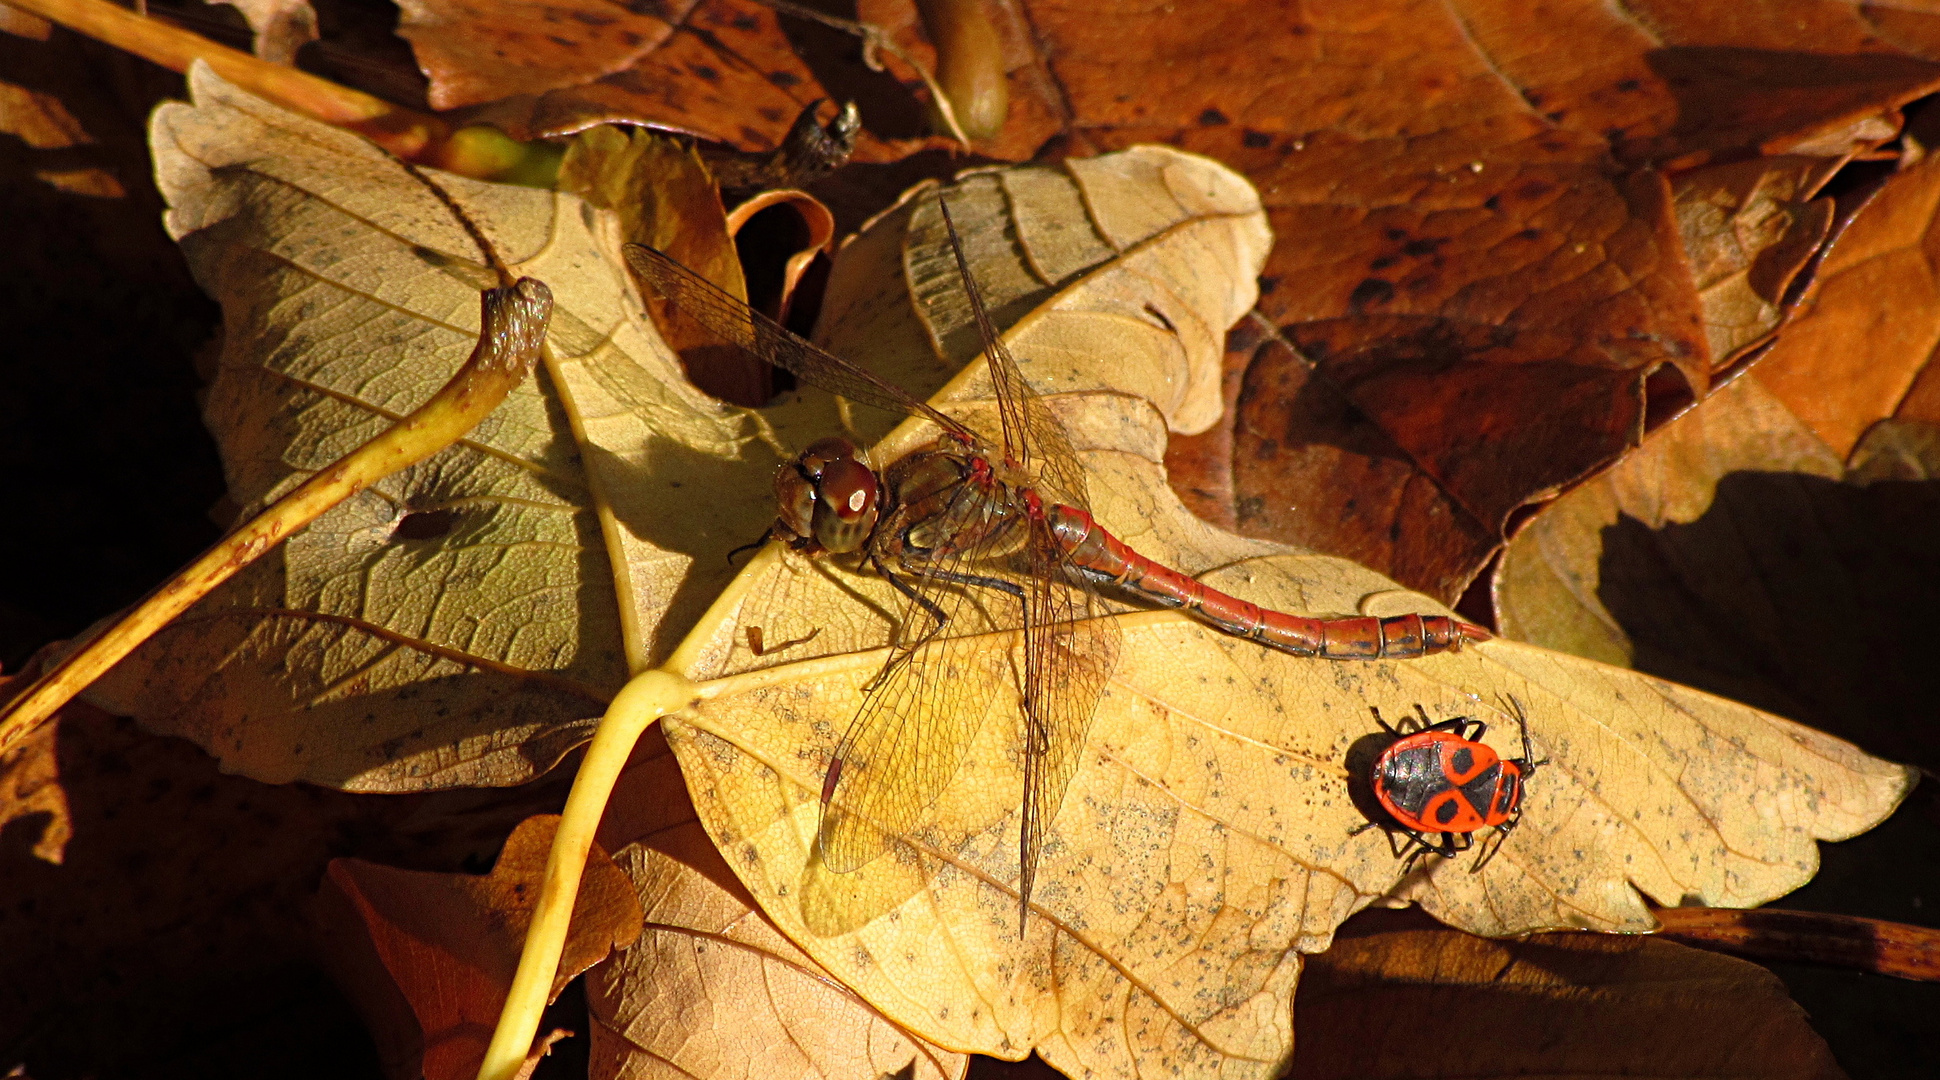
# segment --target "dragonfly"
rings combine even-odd
[[[1217,630],[1295,655],[1340,660],[1419,657],[1491,637],[1482,627],[1439,614],[1321,618],[1286,614],[1225,594],[1139,553],[1098,524],[1088,508],[1085,471],[1063,426],[1029,383],[993,326],[944,197],[937,200],[971,314],[979,330],[996,414],[992,437],[853,363],[805,341],[654,248],[628,244],[624,256],[641,283],[714,336],[810,384],[856,402],[928,421],[940,431],[934,441],[878,469],[847,438],[822,438],[776,472],[777,519],[766,535],[809,557],[853,556],[894,588],[906,601],[884,664],[835,749],[824,777],[815,853],[830,870],[853,873],[926,824],[924,817],[957,772],[990,708],[991,679],[1004,677],[963,630],[970,625],[1003,625],[1022,638],[1022,663],[1003,666],[1015,687],[1014,718],[1023,777],[1018,854],[1019,921],[1027,919],[1040,855],[1118,655],[1119,635],[1107,596],[1185,612]]]

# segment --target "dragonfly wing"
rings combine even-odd
[[[836,750],[825,792],[817,843],[824,863],[835,872],[852,872],[881,855],[901,837],[918,833],[933,822],[935,805],[959,772],[978,734],[991,716],[1009,717],[1017,711],[1016,677],[1006,648],[993,647],[990,637],[966,637],[1016,625],[1020,614],[1016,598],[998,590],[959,586],[943,587],[910,573],[900,578],[925,597],[908,605],[897,643]],[[958,573],[968,560],[956,559],[943,569]]]
[[[1023,376],[1019,364],[1002,339],[991,319],[943,196],[939,192],[938,203],[973,318],[985,348],[985,357],[998,407],[1005,453],[1018,465],[1038,475],[1040,494],[1047,500],[1090,511],[1083,467],[1063,428]]]
[[[923,416],[947,430],[968,433],[961,424],[889,382],[801,338],[660,251],[637,243],[624,247],[625,260],[641,282],[683,314],[699,322],[718,338],[823,390],[894,413]]]
[[[1032,562],[1028,601],[1031,612],[1026,625],[1022,722],[1025,753],[1025,795],[1020,843],[1020,905],[1027,910],[1045,837],[1081,760],[1092,719],[1118,658],[1119,634],[1115,620],[1106,618],[1092,593],[1068,583],[1062,567],[1064,552],[1046,526],[1037,521],[1030,537],[1028,554]]]

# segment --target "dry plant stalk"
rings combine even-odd
[[[34,14],[180,73],[186,73],[193,60],[202,59],[226,79],[285,107],[361,134],[399,157],[416,158],[451,134],[450,125],[435,116],[399,106],[286,65],[277,64],[219,44],[191,32],[101,0],[8,0],[7,6]]]

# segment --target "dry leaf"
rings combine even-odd
[[[1310,960],[1294,1009],[1301,1034],[1289,1080],[1624,1075],[1691,1078],[1729,1076],[1778,1080],[1837,1080],[1844,1075],[1776,976],[1755,965],[1660,940],[1586,935],[1545,935],[1518,941],[1489,941],[1434,926],[1416,916],[1383,912],[1358,917],[1343,928],[1332,949]]]
[[[1210,633],[1169,614],[1126,615],[1119,671],[1098,711],[1080,768],[1046,843],[1031,922],[1020,939],[1015,914],[1017,775],[1009,724],[987,722],[926,826],[895,852],[849,875],[832,874],[810,859],[826,762],[882,655],[848,653],[720,684],[692,722],[668,726],[711,834],[769,916],[818,961],[901,1024],[938,1044],[1011,1058],[1033,1049],[1067,1074],[1136,1075],[1158,1066],[1198,1074],[1268,1075],[1290,1045],[1285,1015],[1302,954],[1324,949],[1337,922],[1381,895],[1414,900],[1455,927],[1498,936],[1566,926],[1638,931],[1653,925],[1637,889],[1659,901],[1750,906],[1804,883],[1818,865],[1813,838],[1848,837],[1889,813],[1911,782],[1906,770],[1867,758],[1841,742],[1736,704],[1637,675],[1507,642],[1472,648],[1459,656],[1358,666],[1292,659]],[[1499,694],[1526,707],[1537,752],[1552,762],[1530,782],[1522,827],[1481,874],[1464,858],[1404,880],[1384,838],[1349,832],[1359,824],[1342,763],[1352,743],[1371,732],[1367,702],[1487,718],[1497,750],[1511,752],[1516,724],[1491,702]],[[1213,581],[1267,602],[1286,597],[1254,562],[1250,589],[1226,574]],[[1006,658],[1014,643],[1007,635],[986,642]]]
[[[1641,555],[1637,544],[1669,526],[1693,524],[1713,508],[1717,482],[1732,474],[1783,473],[1834,481],[1844,473],[1838,457],[1791,416],[1755,379],[1739,379],[1659,433],[1620,466],[1549,505],[1511,542],[1496,576],[1496,607],[1503,634],[1623,667],[1636,663],[1635,645],[1608,606],[1613,601],[1627,613],[1649,611],[1662,598],[1633,595],[1651,576],[1643,565],[1624,566]],[[1709,607],[1744,632],[1754,629],[1744,595],[1735,595],[1757,571],[1759,561],[1742,551],[1722,551],[1696,537],[1689,554],[1704,560],[1687,575],[1694,583],[1722,592]],[[1617,600],[1603,579],[1607,572],[1623,576],[1608,584],[1632,594]],[[1669,624],[1682,623],[1690,613],[1666,610],[1659,616]],[[1607,563],[1600,550],[1615,541],[1623,550]],[[1758,634],[1766,644],[1779,644],[1783,631]],[[1783,616],[1779,609],[1762,604],[1762,618]],[[1717,654],[1716,646],[1696,649],[1696,655]],[[1720,524],[1738,515],[1728,510]]]
[[[588,5],[577,13],[559,8],[539,8],[513,0],[453,4],[430,0],[403,0],[397,34],[410,41],[432,83],[428,101],[434,109],[445,110],[510,96],[576,85],[628,67],[642,55],[660,46],[676,29],[665,16],[650,8],[635,10],[609,4]]]
[[[7,83],[0,83],[0,133],[17,137],[33,149],[63,148],[87,144],[94,141],[56,96]]]
[[[64,158],[56,152],[92,144],[96,142],[56,95],[0,81],[0,134],[11,135],[26,143],[37,165],[34,177],[67,193],[102,198],[121,198],[127,193],[112,173],[100,167],[82,164],[71,156]]]
[[[761,916],[700,827],[672,756],[652,731],[617,786],[601,836],[638,838],[618,855],[646,912],[647,930],[638,942],[589,975],[587,992],[593,1024],[593,1077],[708,1077],[727,1073],[778,1078],[901,1075],[924,1080],[959,1080],[968,1058],[921,1042],[896,1027],[828,975]]]
[[[900,1025],[940,1045],[1014,1059],[1033,1050],[1069,1075],[1269,1075],[1290,1048],[1289,1002],[1303,955],[1325,948],[1338,922],[1370,901],[1415,899],[1452,926],[1495,935],[1574,926],[1637,931],[1654,925],[1638,891],[1666,903],[1757,904],[1798,886],[1817,866],[1815,838],[1845,837],[1884,817],[1908,788],[1908,772],[1773,716],[1632,673],[1503,641],[1415,661],[1349,664],[1291,658],[1160,612],[1121,616],[1122,653],[1045,849],[1029,925],[1016,925],[1018,769],[1013,634],[991,633],[960,648],[963,705],[988,710],[950,783],[903,846],[849,874],[832,873],[811,855],[830,754],[880,665],[894,602],[882,581],[769,553],[760,557],[697,631],[698,709],[665,725],[708,831],[764,912],[809,955]],[[1041,258],[989,265],[994,304],[1014,304],[1010,346],[1054,400],[1088,466],[1094,513],[1138,548],[1240,596],[1288,611],[1394,613],[1435,605],[1343,560],[1287,554],[1216,531],[1191,517],[1161,482],[1165,416],[1138,399],[1096,390],[1110,385],[1211,387],[1146,358],[1180,355],[1138,347],[1190,310],[1203,332],[1182,335],[1211,355],[1220,319],[1246,307],[1248,259],[1264,238],[1237,183],[1192,160],[1148,151],[1107,160],[1135,167],[1165,163],[1173,200],[1229,209],[1197,214],[1160,200],[1085,199],[1083,205],[1173,221],[1108,265],[1044,296],[1059,256],[1083,244],[1047,243]],[[1374,729],[1367,705],[1486,717],[1499,750],[1519,752],[1507,701],[1526,707],[1538,755],[1552,760],[1531,782],[1523,827],[1481,875],[1464,859],[1406,879],[1380,833],[1349,834],[1363,820],[1348,795],[1345,754]],[[964,345],[962,301],[926,268],[938,247],[926,199],[912,199],[850,245],[831,285],[826,334],[915,385],[935,384]],[[848,301],[842,274],[902,265],[914,296]],[[1015,189],[1058,174],[1035,170],[997,172],[961,187],[952,199],[1014,202]],[[989,390],[973,367],[934,398],[974,417]],[[922,431],[908,424],[875,450],[886,461],[919,443]],[[1065,172],[1081,186],[1124,181],[1070,161]],[[746,650],[747,629],[792,645],[757,657]],[[1094,352],[1098,322],[1116,325],[1111,353]],[[987,233],[965,238],[972,250],[999,246]],[[1112,237],[1109,219],[1076,237]]]
[[[664,10],[619,15],[610,6],[575,1],[552,9],[566,17],[546,22],[544,34],[535,34],[516,12],[434,0],[412,0],[402,30],[431,80],[430,99],[438,108],[478,103],[480,117],[520,136],[576,131],[607,120],[643,122],[714,138],[744,150],[775,150],[802,107],[818,99],[858,103],[865,126],[855,159],[891,162],[921,148],[955,145],[931,134],[921,76],[911,67],[864,45],[858,35],[805,18],[782,14],[757,0],[703,0]],[[886,15],[913,29],[894,38],[903,48],[935,69],[934,57],[913,33],[914,10],[859,11],[864,20]]]
[[[462,444],[346,503],[162,634],[100,687],[155,727],[189,735],[250,775],[382,790],[520,782],[547,768],[583,736],[627,671],[661,650],[662,620],[690,620],[728,570],[718,555],[763,527],[774,455],[751,441],[747,418],[695,392],[652,334],[628,288],[609,223],[567,195],[440,178],[518,271],[548,280],[558,299],[546,368]],[[203,73],[194,78],[198,103],[158,111],[154,142],[172,225],[204,287],[227,304],[227,346],[207,409],[229,459],[232,494],[246,507],[271,498],[432,391],[469,348],[482,265],[476,247],[433,192],[361,140],[273,109]],[[743,495],[688,500],[681,488]]]
[[[326,938],[324,953],[375,1031],[392,1031],[415,1019],[415,1053],[388,1053],[387,1070],[394,1076],[422,1076],[430,1080],[462,1080],[475,1075],[513,976],[559,818],[543,814],[526,820],[513,832],[489,876],[439,874],[397,869],[350,858],[332,861],[319,902]],[[598,848],[589,854],[551,996],[614,949],[631,945],[641,932],[641,912],[625,874]],[[373,954],[378,966],[350,963],[364,954]],[[411,1044],[395,1035],[383,1040],[393,1048]],[[399,995],[410,1011],[402,1017],[394,1013]]]
[[[1840,458],[1850,454],[1872,424],[1889,417],[1928,422],[1940,421],[1940,368],[1929,361],[1940,344],[1940,275],[1934,271],[1934,256],[1940,248],[1940,158],[1931,157],[1891,177],[1842,232],[1827,253],[1786,334],[1754,370],[1754,376]]]
[[[1678,223],[1703,305],[1711,355],[1715,365],[1722,368],[1775,332],[1786,309],[1786,292],[1796,276],[1819,250],[1830,230],[1834,212],[1831,198],[1812,198],[1845,160],[1788,155],[1705,167],[1681,173],[1673,181]]]

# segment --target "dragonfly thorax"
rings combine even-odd
[[[798,549],[846,553],[863,549],[874,530],[880,513],[881,487],[876,473],[860,459],[858,449],[845,439],[832,437],[816,441],[793,462],[777,470],[775,486],[779,510],[776,525],[777,535]]]

